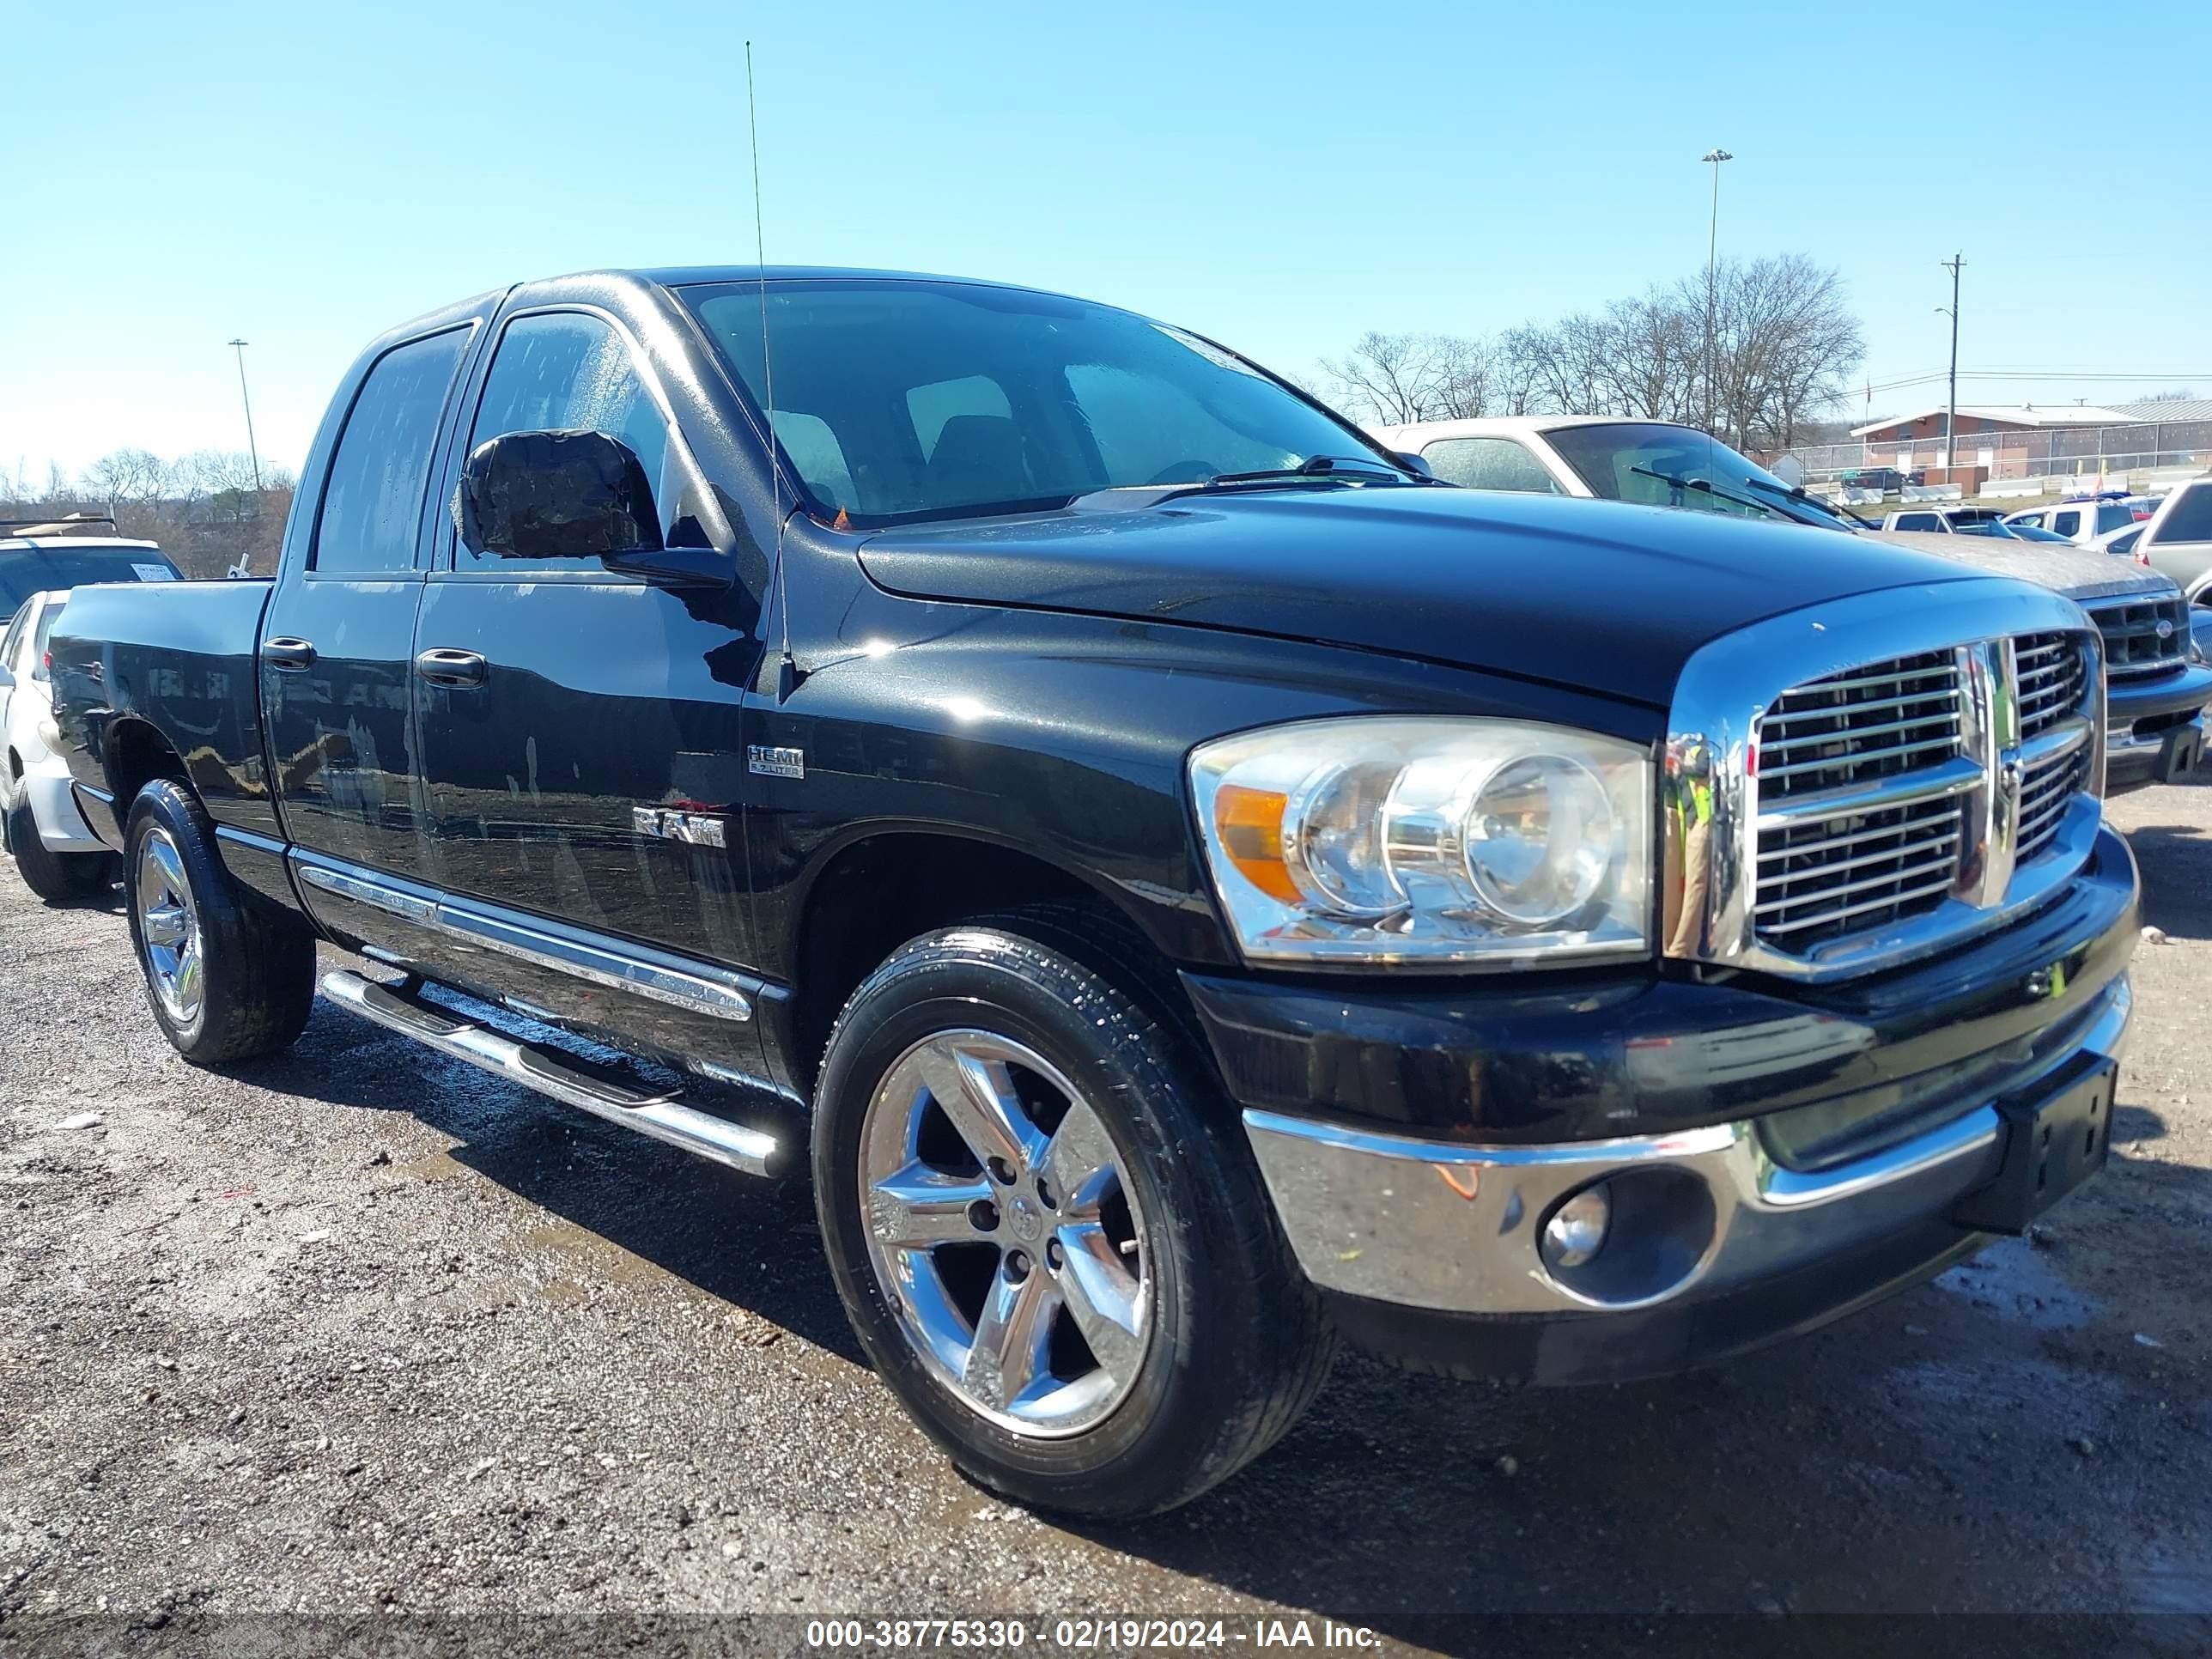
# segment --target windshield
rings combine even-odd
[[[0,610],[13,610],[32,593],[50,590],[61,591],[92,583],[177,579],[176,568],[158,550],[149,547],[94,547],[74,549],[50,543],[34,547],[0,548]]]
[[[981,285],[864,279],[772,281],[766,286],[776,435],[820,516],[863,529],[914,520],[1051,509],[1103,488],[1196,483],[1224,475],[1273,475],[1324,456],[1338,458],[1364,480],[1382,482],[1395,464],[1368,439],[1236,356],[1183,331],[1091,302]],[[760,283],[735,282],[681,290],[754,404],[768,404]],[[1351,488],[1347,480],[1319,471],[1299,487]]]
[[[1552,428],[1544,436],[1595,494],[1602,498],[1644,504],[1694,508],[1736,517],[1761,518],[1843,527],[1843,520],[1831,507],[1791,488],[1725,444],[1692,428],[1663,422],[1607,422]],[[1702,480],[1714,489],[1687,488],[1691,480]]]

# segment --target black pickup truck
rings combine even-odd
[[[1892,547],[1632,506],[1486,494],[1449,487],[1215,343],[1112,308],[1006,286],[871,273],[740,269],[592,274],[514,287],[429,315],[376,340],[344,379],[308,458],[274,580],[81,590],[52,640],[58,718],[85,815],[125,856],[130,926],[157,1022],[187,1059],[222,1065],[286,1044],[310,1017],[318,939],[363,959],[319,981],[331,1004],[617,1124],[757,1174],[809,1164],[833,1275],[881,1375],[966,1471],[1020,1500],[1091,1516],[1137,1516],[1187,1500],[1267,1448],[1312,1398],[1340,1335],[1419,1366],[1544,1382],[1621,1378],[1706,1362],[1853,1310],[2016,1231],[2103,1164],[2139,919],[2133,860],[2103,821],[2100,635],[2069,600]]]

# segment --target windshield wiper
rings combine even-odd
[[[1638,465],[1630,467],[1631,471],[1656,479],[1674,489],[1703,492],[1763,514],[1774,515],[1774,509],[1756,500],[1733,493],[1702,478],[1686,478],[1665,473]]]
[[[1781,495],[1786,498],[1843,520],[1869,529],[1878,527],[1839,504],[1810,494],[1802,486],[1788,486],[1758,477],[1747,476],[1743,482],[1747,487]]]
[[[1338,479],[1340,469],[1354,467],[1365,474],[1399,482],[1425,483],[1435,481],[1407,467],[1399,466],[1375,457],[1346,457],[1322,454],[1311,457],[1296,466],[1217,474],[1195,484],[1200,489],[1305,479]]]

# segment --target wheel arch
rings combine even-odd
[[[1139,907],[1108,884],[995,838],[951,830],[899,824],[860,829],[817,855],[796,893],[782,951],[792,972],[793,994],[786,1013],[791,1081],[810,1097],[824,1044],[839,1011],[862,981],[902,943],[932,930],[1024,907],[1057,905],[1095,915],[1121,936],[1120,956],[1137,956],[1146,979],[1183,1000],[1171,957]]]
[[[132,802],[148,782],[164,778],[197,793],[189,769],[179,752],[156,726],[141,718],[123,718],[112,722],[104,738],[102,767],[112,799],[112,811],[118,832],[126,827]]]

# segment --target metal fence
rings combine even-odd
[[[1957,465],[1980,469],[1992,484],[2048,478],[2086,480],[2117,475],[2170,471],[2183,474],[2212,469],[2212,421],[2084,427],[2062,427],[1959,434]],[[1938,437],[1795,447],[1788,452],[1800,462],[1806,483],[1835,482],[1848,471],[1890,467],[1906,473],[1947,468],[1947,441]]]

